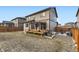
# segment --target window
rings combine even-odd
[[[29,18],[31,17],[27,17],[27,20],[31,19]]]
[[[45,30],[46,28],[46,23],[41,23],[41,30]]]
[[[41,17],[44,17],[45,16],[45,12],[44,11],[41,15]]]
[[[45,12],[44,13],[43,11],[42,16],[45,16]]]
[[[31,18],[30,16],[29,19]]]
[[[28,23],[26,23],[26,27],[28,27]]]
[[[32,16],[32,19],[35,20],[35,16]]]

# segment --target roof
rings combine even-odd
[[[78,9],[76,14],[76,18],[78,16],[79,8]]]
[[[68,24],[75,24],[75,22],[67,22],[69,23],[65,23]]]
[[[4,21],[1,23],[13,23],[10,21]]]
[[[25,18],[21,17],[17,17],[11,20],[12,21],[17,19],[21,19],[26,20]]]
[[[56,14],[57,19],[58,17],[57,12],[55,7],[51,7],[44,9],[31,14],[24,17],[28,17],[39,13],[42,12],[52,9],[54,9]]]

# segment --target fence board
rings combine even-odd
[[[77,45],[77,49],[79,53],[79,29],[77,28],[73,28],[71,29],[72,35]]]
[[[8,27],[0,26],[0,32],[8,32],[19,31],[23,31],[23,29],[20,29],[16,27]]]

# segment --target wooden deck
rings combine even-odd
[[[33,29],[26,32],[32,33],[39,34],[41,35],[45,33],[46,32],[48,31],[46,30],[37,30]]]

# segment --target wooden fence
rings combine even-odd
[[[24,30],[16,27],[8,27],[0,26],[0,32],[12,32],[17,31],[21,31]]]
[[[65,33],[65,32],[69,31],[69,28],[63,27],[56,27],[55,30],[57,32],[61,32]]]
[[[72,36],[75,42],[76,45],[77,43],[77,48],[76,46],[78,53],[79,51],[79,29],[77,28],[71,28],[71,29],[63,27],[64,28],[58,27],[56,28],[56,32],[65,32],[70,30],[72,32]]]
[[[79,53],[79,29],[77,28],[73,28],[71,29],[72,35],[72,36],[74,39],[77,45],[77,50]]]

